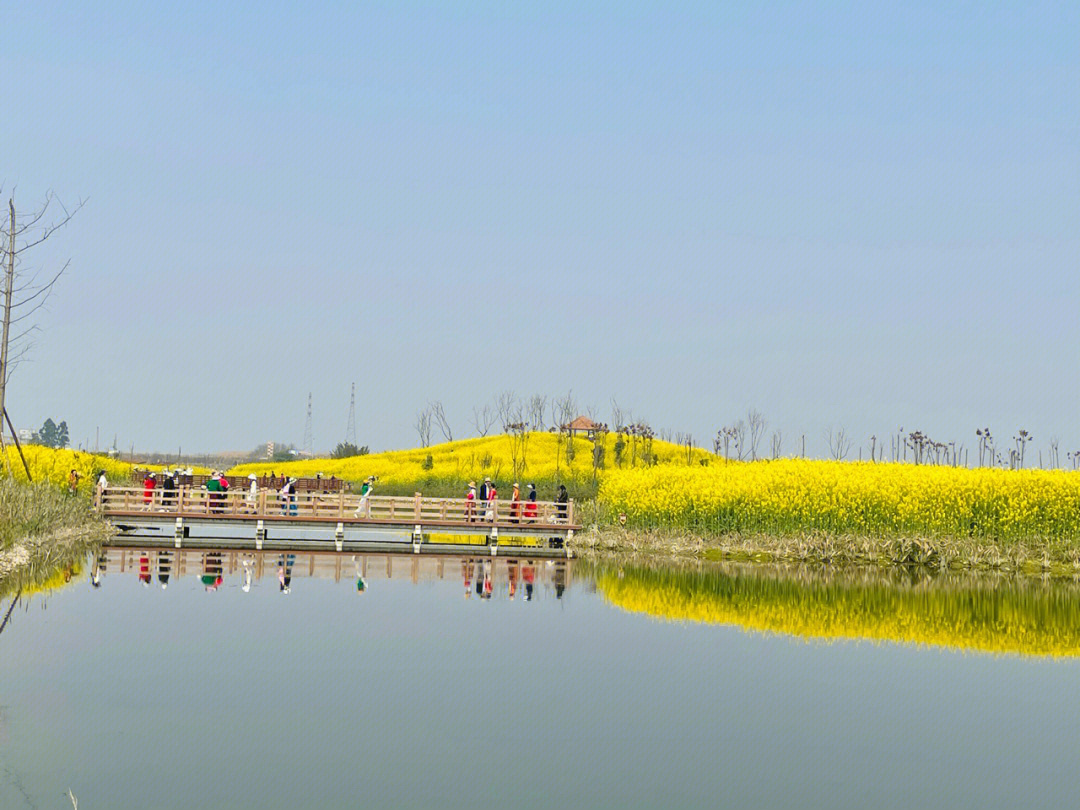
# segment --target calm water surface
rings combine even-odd
[[[661,569],[637,566],[475,561],[321,555],[172,554],[115,550],[107,554],[95,588],[87,565],[68,586],[21,601],[0,638],[0,808],[65,808],[68,787],[87,808],[620,807],[1073,807],[1080,762],[1080,662],[1071,643],[1080,621],[1074,585],[837,580],[793,570]],[[1015,639],[1021,654],[974,651],[998,637]]]

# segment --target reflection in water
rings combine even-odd
[[[561,599],[570,581],[570,568],[565,560],[550,561],[515,558],[436,556],[420,556],[400,553],[358,554],[326,551],[312,552],[300,550],[280,552],[219,549],[202,551],[193,549],[170,550],[104,547],[94,559],[90,576],[91,585],[99,589],[108,578],[106,574],[129,576],[134,574],[144,586],[152,580],[155,571],[162,586],[196,576],[207,593],[239,584],[241,592],[247,593],[263,579],[273,577],[281,594],[290,593],[298,577],[340,580],[355,577],[357,593],[367,593],[372,578],[408,579],[414,582],[462,577],[466,599],[475,594],[483,601],[514,600],[521,584],[525,590],[525,601],[532,601],[537,581],[546,583],[552,596]]]
[[[738,625],[743,628],[820,639],[852,638],[914,643],[995,652],[1058,656],[1080,656],[1080,584],[1070,581],[964,574],[929,574],[898,569],[833,569],[745,564],[700,564],[674,566],[599,564],[587,571],[595,580],[597,589],[608,601],[624,609],[666,619]]]

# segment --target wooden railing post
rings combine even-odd
[[[574,523],[574,499],[569,499],[568,504],[568,510],[567,523],[573,525]]]
[[[421,502],[422,496],[420,492],[416,492],[414,495],[414,509],[415,519],[420,522],[421,514]]]
[[[344,517],[344,513],[345,493],[343,486],[339,491],[339,504],[338,515],[339,519]]]
[[[177,502],[177,513],[182,514],[184,510],[184,505],[185,493],[187,488],[186,485],[180,485],[178,489]]]

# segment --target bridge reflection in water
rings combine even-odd
[[[538,557],[493,557],[486,553],[472,556],[316,551],[300,548],[265,551],[230,548],[182,549],[123,547],[105,545],[93,561],[90,576],[92,586],[101,588],[111,576],[136,577],[146,586],[167,587],[178,582],[197,579],[208,592],[231,586],[247,592],[256,584],[269,584],[288,594],[299,580],[312,579],[353,582],[360,593],[382,580],[407,580],[415,584],[427,581],[459,580],[464,598],[521,600],[530,601],[544,593],[560,599],[572,580],[572,562],[566,559],[545,559]]]

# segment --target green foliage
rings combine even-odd
[[[421,467],[426,471],[432,470],[434,467],[434,459],[432,455],[428,454],[422,462]]]
[[[335,448],[331,454],[331,459],[342,459],[365,455],[369,454],[369,446],[358,446],[349,442],[341,442]]]
[[[58,426],[51,418],[47,418],[42,427],[34,436],[35,442],[43,446],[55,449],[61,449],[67,447],[70,442],[68,428],[65,421],[61,421]]]

